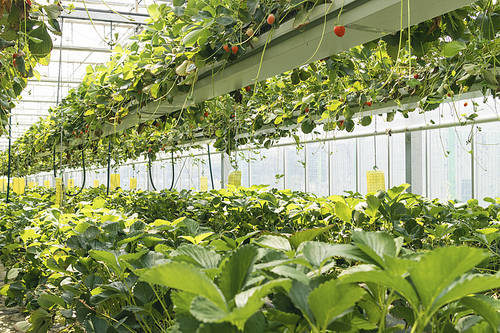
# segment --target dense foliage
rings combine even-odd
[[[473,88],[482,90],[485,95],[496,94],[498,87],[497,63],[499,50],[500,4],[482,0],[467,8],[463,8],[315,63],[308,64],[289,72],[195,106],[191,106],[107,138],[103,137],[103,126],[119,123],[131,113],[154,101],[169,103],[173,97],[192,90],[199,74],[213,63],[229,64],[241,57],[252,47],[252,41],[270,30],[276,29],[282,21],[294,20],[300,23],[306,13],[324,1],[175,1],[173,7],[155,4],[148,9],[153,21],[126,47],[117,47],[110,63],[90,68],[81,85],[67,96],[60,106],[52,110],[50,117],[34,125],[15,145],[14,167],[18,173],[34,173],[52,168],[50,156],[54,147],[59,144],[61,125],[66,149],[61,164],[72,167],[80,165],[80,156],[73,151],[85,148],[88,164],[102,164],[107,160],[108,140],[112,140],[112,159],[118,163],[148,152],[153,158],[158,151],[182,149],[180,143],[195,145],[200,138],[212,138],[218,150],[233,151],[237,146],[249,143],[267,147],[280,137],[294,135],[298,129],[307,134],[319,126],[331,131],[342,130],[352,131],[355,125],[354,115],[360,111],[368,111],[387,101],[401,101],[412,96],[420,100],[420,110],[431,110]],[[339,38],[333,32],[333,27],[327,27],[325,38]],[[356,120],[362,125],[371,124],[371,116]],[[225,51],[224,45],[237,46],[237,53]],[[469,119],[474,119],[476,106],[471,103]],[[266,22],[270,12],[277,18],[273,24]],[[386,120],[392,120],[395,113],[389,113]],[[1,163],[5,170],[6,160],[5,155]],[[349,26],[345,35],[349,39]],[[301,30],[302,24],[295,24]]]
[[[57,19],[63,8],[58,4],[40,5],[30,0],[1,0],[0,5],[0,121],[0,134],[3,133],[10,109],[15,106],[14,102],[26,86],[27,79],[33,77],[39,77],[35,69],[36,64],[48,64],[50,52],[52,48],[52,40],[49,32],[60,35],[61,31]]]
[[[116,192],[106,198],[100,189],[87,190],[63,207],[54,207],[49,204],[54,192],[40,189],[15,198],[13,203],[0,205],[0,259],[8,269],[5,286],[1,291],[8,305],[21,304],[30,315],[27,324],[32,332],[44,332],[56,323],[70,332],[395,332],[492,332],[500,329],[499,274],[500,200],[487,199],[490,205],[482,209],[475,200],[464,203],[439,203],[405,192],[405,185],[375,195],[319,198],[298,192],[270,190],[259,188],[202,192]]]

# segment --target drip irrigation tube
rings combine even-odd
[[[85,186],[86,182],[86,176],[85,161],[85,157],[84,150],[82,147],[82,160],[83,178],[82,185],[78,192],[74,194],[66,193],[67,196],[73,197],[79,195],[83,190]]]
[[[169,189],[169,191],[173,191],[172,190],[174,186],[175,176],[175,168],[174,157],[174,153],[172,149],[171,153],[171,157],[172,171],[172,180],[171,185]]]
[[[211,157],[210,149],[210,145],[208,143],[207,145],[208,157],[209,165],[209,169],[210,173],[211,181],[212,190],[214,190],[214,184],[212,168]]]
[[[148,156],[148,169],[149,179],[152,186],[155,192],[157,190],[154,184],[152,176],[152,166],[151,157],[149,153]]]
[[[107,188],[106,195],[109,195],[110,183],[110,173],[111,155],[111,139],[109,139],[108,146],[108,153],[107,170]]]

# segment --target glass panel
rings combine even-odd
[[[249,154],[251,161],[251,181],[252,185],[268,185],[275,188],[283,188],[283,173],[281,149],[277,148],[261,150],[260,153],[250,152]]]
[[[329,196],[328,163],[328,143],[315,143],[307,144],[307,161],[306,165],[307,171],[307,184],[308,186],[307,191],[321,196]]]
[[[429,196],[432,198],[438,198],[442,200],[457,200],[464,201],[472,198],[471,161],[469,136],[471,130],[470,126],[432,130],[428,132],[429,148]]]
[[[356,142],[355,138],[350,140],[340,140],[331,142],[331,149],[332,153],[330,157],[331,159],[331,186],[332,190],[331,194],[336,195],[342,195],[346,191],[351,191],[356,192]]]
[[[480,131],[475,131],[475,158],[477,198],[482,199],[489,197],[495,198],[500,197],[500,138],[499,123],[492,123],[480,125]]]
[[[293,190],[304,191],[305,189],[305,155],[303,147],[297,151],[297,146],[288,146],[284,147],[285,153],[285,168],[286,172],[285,179],[285,188]]]

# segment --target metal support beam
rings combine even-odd
[[[146,24],[150,17],[148,14],[137,13],[131,12],[125,12],[108,10],[96,9],[78,8],[74,8],[68,13],[64,13],[60,16],[64,19],[81,20],[95,22],[120,23],[125,24],[142,25]]]

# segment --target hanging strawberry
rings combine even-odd
[[[343,37],[345,34],[346,30],[345,26],[344,26],[339,25],[334,27],[334,33],[339,37]]]

